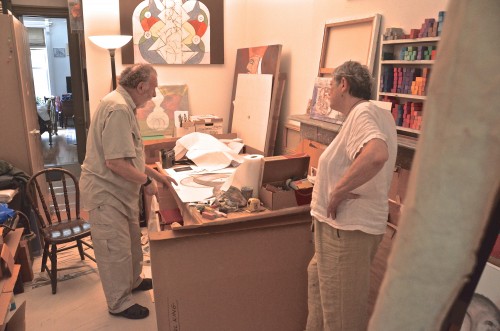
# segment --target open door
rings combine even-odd
[[[16,5],[12,5],[12,13],[19,18],[23,16],[38,16],[48,18],[65,18],[67,22],[68,48],[71,72],[70,77],[73,103],[75,113],[74,122],[76,134],[76,138],[78,158],[78,162],[81,164],[85,158],[86,140],[86,129],[90,120],[88,106],[88,92],[86,77],[83,66],[85,62],[85,52],[83,40],[83,31],[76,31],[72,32],[70,28],[69,12],[67,7],[40,7]]]

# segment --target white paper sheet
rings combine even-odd
[[[221,174],[222,181],[225,181],[236,169],[231,167],[213,171],[208,171],[196,166],[178,166],[173,168],[165,169],[169,176],[170,176],[177,181],[178,185],[172,185],[178,196],[183,203],[196,202],[206,200],[214,195],[214,187],[202,185],[191,180],[193,177],[198,176],[214,174]],[[188,167],[192,170],[182,171],[177,171],[174,169],[185,168]],[[221,186],[224,183],[220,182]]]
[[[230,147],[211,135],[198,132],[194,132],[182,137],[177,140],[175,148],[175,155],[183,155],[186,150],[185,156],[194,162],[199,167],[209,171],[212,171],[228,167],[233,162],[243,163],[242,157],[238,155],[244,145],[241,143],[233,143]]]

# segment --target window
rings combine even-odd
[[[50,85],[50,80],[46,48],[37,48],[33,47],[30,49],[31,53],[31,58],[35,91],[35,96],[43,98],[44,96],[48,96],[52,95]]]

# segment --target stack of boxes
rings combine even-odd
[[[402,94],[418,95],[422,96],[426,95],[426,84],[429,79],[430,73],[430,68],[415,68],[415,66],[407,65],[399,67],[393,67],[390,65],[382,65],[380,75],[380,92]],[[392,112],[396,125],[406,128],[421,130],[422,120],[423,103],[410,101],[401,103],[396,97],[383,96],[380,101],[388,101],[392,103]],[[384,40],[407,39],[414,39],[441,36],[445,13],[446,12],[442,11],[438,13],[438,19],[431,18],[425,19],[420,29],[411,29],[409,34],[405,35],[402,29],[398,28],[387,28],[383,36]],[[382,61],[398,60],[403,61],[412,61],[435,60],[437,52],[435,45],[421,45],[417,46],[403,46],[399,52],[390,52],[382,51]],[[433,41],[424,40],[419,44],[432,43]],[[398,45],[398,43],[388,43],[387,44]]]
[[[426,46],[410,46],[402,47],[401,51],[399,55],[399,60],[409,61],[422,60],[434,60],[436,55],[436,47],[431,45]]]
[[[425,95],[425,88],[430,72],[430,68],[411,68],[403,67],[385,68],[385,66],[382,70],[380,85],[380,92],[398,93],[402,94]]]
[[[406,35],[401,28],[396,28],[392,27],[387,29],[383,35],[383,40],[408,39],[412,39],[430,37],[436,37],[441,35],[444,22],[445,11],[440,11],[438,14],[438,21],[434,18],[429,18],[425,19],[420,29],[410,29],[410,34]]]
[[[387,66],[381,67],[380,86],[380,92],[400,93],[418,95],[426,95],[425,90],[426,84],[430,75],[430,68],[398,67],[391,68]],[[400,53],[400,60],[404,60],[411,61],[421,59],[433,59],[436,55],[436,49],[432,46],[419,46],[417,47],[403,47]],[[384,60],[386,60],[385,53],[384,54]]]
[[[413,129],[417,130],[421,130],[422,125],[423,103],[421,102],[409,102],[399,103],[397,99],[392,97],[384,97],[382,101],[392,102],[392,107],[391,111],[396,125],[401,127]]]
[[[405,36],[402,28],[386,28],[386,30],[384,34],[383,35],[383,40],[392,40],[403,39]]]

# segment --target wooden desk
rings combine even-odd
[[[228,219],[200,223],[193,210],[181,203],[177,196],[169,192],[160,192],[160,204],[180,207],[186,228],[177,227],[159,232],[150,232],[151,262],[158,330],[232,330],[245,331],[264,330],[282,331],[304,330],[307,318],[307,266],[313,254],[312,234],[310,230],[311,219],[308,207],[297,207],[248,215],[230,215]]]

